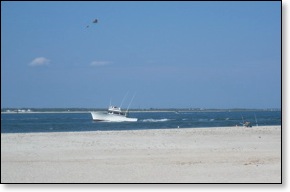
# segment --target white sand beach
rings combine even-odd
[[[169,129],[148,130],[118,131],[72,132],[5,134],[1,134],[1,183],[8,183],[281,183],[281,126],[261,126],[252,128],[236,127]]]

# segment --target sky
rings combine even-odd
[[[281,108],[281,2],[268,1],[262,2],[123,2],[1,2],[1,108],[12,107],[42,108],[47,107],[55,108],[72,107],[105,108],[111,103],[126,108],[135,94],[130,108]],[[98,23],[93,23],[94,19],[98,19]]]

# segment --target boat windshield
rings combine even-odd
[[[118,111],[108,110],[108,113],[111,114],[121,115],[126,116],[126,113],[124,112]]]

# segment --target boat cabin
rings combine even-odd
[[[121,111],[121,108],[120,107],[110,106],[108,110],[108,114],[112,114],[126,116],[126,113]]]

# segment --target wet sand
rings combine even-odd
[[[260,126],[251,128],[237,127],[166,129],[151,130],[117,131],[73,132],[1,134],[1,183],[8,183],[281,183],[281,126]]]

